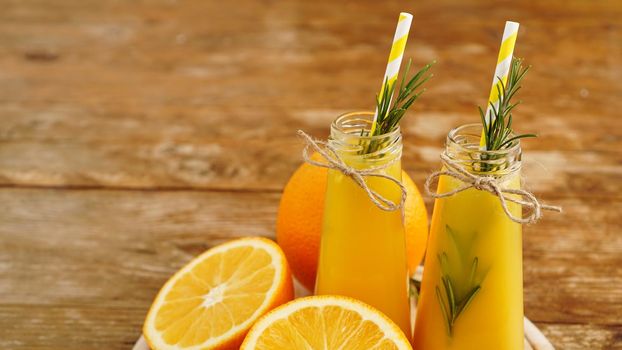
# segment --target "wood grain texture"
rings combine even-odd
[[[283,5],[248,1],[229,9],[210,2],[99,3],[66,1],[66,6],[9,4],[0,16],[2,84],[0,91],[1,134],[0,179],[5,184],[150,188],[156,186],[222,188],[280,188],[300,159],[295,130],[300,127],[318,136],[326,135],[328,123],[339,113],[357,108],[372,109],[379,73],[384,71],[386,44],[385,33],[391,33],[398,4],[376,5],[333,4],[327,1]],[[477,119],[475,105],[484,103],[497,50],[501,18],[513,17],[524,23],[517,53],[534,66],[521,97],[525,103],[520,109],[520,130],[539,132],[541,139],[525,146],[532,156],[548,157],[543,163],[563,188],[570,183],[560,167],[576,162],[573,172],[590,171],[619,176],[622,156],[614,150],[622,146],[622,129],[613,127],[622,104],[621,67],[620,30],[615,21],[622,16],[622,10],[613,1],[587,5],[579,1],[545,8],[519,3],[512,7],[465,6],[448,2],[425,3],[408,9],[416,13],[411,41],[407,53],[419,65],[436,59],[438,63],[424,99],[405,120],[406,167],[414,170],[433,169],[438,164],[438,152],[448,128]],[[486,8],[488,21],[474,15]],[[368,21],[351,21],[350,16]]]
[[[68,334],[78,324],[100,323],[101,327],[86,328],[73,336],[77,349],[95,339],[94,343],[103,342],[104,328],[110,327],[109,347],[121,347],[136,340],[142,320],[157,290],[173,272],[203,250],[234,237],[250,235],[273,236],[274,218],[280,194],[269,192],[156,191],[4,189],[0,193],[0,222],[4,223],[0,229],[4,243],[0,268],[2,307],[13,317],[1,319],[8,323],[25,325],[21,327],[0,328],[0,345],[9,345],[19,341],[22,349],[44,347],[51,328],[56,327],[59,334]],[[554,241],[558,233],[530,226],[525,228],[525,313],[539,325],[557,325],[556,333],[549,337],[556,346],[564,345],[566,340],[576,338],[563,333],[563,325],[599,324],[611,326],[606,339],[595,333],[594,339],[611,340],[620,328],[617,324],[620,313],[620,290],[610,286],[620,284],[620,274],[615,271],[622,263],[621,255],[598,247],[603,244],[605,230],[598,230],[602,225],[594,224],[597,233],[588,236],[574,229],[575,222],[544,218],[542,225],[553,225],[561,232],[569,232],[564,244],[539,246],[541,240]],[[573,198],[557,201],[566,208],[568,215],[581,209]],[[31,322],[42,323],[47,327],[34,327]],[[122,321],[131,318],[122,331]],[[46,308],[57,310],[44,315]]]
[[[426,93],[404,120],[404,165],[418,185],[439,165],[438,158],[447,130],[462,123],[478,121],[475,105],[485,103],[504,20],[511,19],[522,23],[516,53],[533,66],[519,97],[524,101],[515,114],[517,130],[538,133],[541,138],[524,143],[524,171],[527,187],[545,201],[564,206],[563,215],[547,214],[541,222],[524,228],[525,311],[558,349],[622,349],[622,121],[622,4],[618,1],[524,1],[502,2],[441,0],[409,3],[394,1],[237,1],[159,0],[139,2],[82,0],[34,1],[0,0],[0,343],[2,349],[128,349],[138,337],[142,320],[155,293],[170,274],[202,250],[234,237],[252,235],[272,237],[280,190],[300,161],[301,144],[294,132],[300,128],[320,138],[327,135],[328,125],[341,112],[372,108],[398,11],[410,11],[415,15],[407,52],[418,65],[438,60]]]

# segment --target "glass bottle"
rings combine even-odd
[[[318,271],[315,294],[333,294],[349,296],[370,304],[384,313],[399,326],[407,337],[411,338],[410,309],[408,294],[408,277],[404,228],[400,209],[389,211],[382,210],[372,202],[367,193],[349,177],[337,170],[329,169],[328,173]],[[328,142],[348,166],[361,170],[380,167],[385,168],[377,171],[401,181],[401,159],[402,149],[400,127],[387,134],[374,136],[365,136],[370,129],[374,112],[352,112],[338,117],[332,124]],[[399,203],[401,196],[400,186],[386,179],[367,176],[366,181],[368,186],[393,203]]]
[[[501,205],[499,198],[488,192],[470,188],[447,197],[436,199],[432,218],[430,236],[424,266],[424,272],[415,325],[414,346],[415,350],[484,349],[507,350],[523,350],[522,226],[508,218]],[[444,153],[449,159],[457,163],[471,174],[494,177],[503,188],[520,189],[521,149],[518,140],[507,149],[496,151],[481,150],[479,144],[482,126],[478,124],[469,124],[451,130],[447,137]],[[437,193],[446,193],[465,185],[461,181],[449,176],[443,175],[439,177]],[[521,217],[522,208],[514,203],[508,203],[508,209],[515,217]]]

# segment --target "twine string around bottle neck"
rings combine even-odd
[[[357,169],[346,164],[335,148],[327,142],[314,139],[303,131],[298,129],[298,133],[305,141],[305,146],[302,153],[304,161],[312,165],[329,169],[333,169],[352,179],[355,183],[365,191],[372,202],[381,210],[388,211],[402,210],[402,215],[407,193],[406,187],[398,179],[382,173],[381,170],[385,169],[400,159],[396,157],[383,165],[361,169]],[[371,177],[382,178],[388,180],[396,185],[400,189],[401,193],[400,201],[398,203],[391,201],[369,186],[366,179]],[[309,150],[314,150],[322,157],[324,161],[319,161],[312,158]]]
[[[558,212],[562,212],[562,208],[558,206],[547,205],[540,203],[533,193],[522,189],[515,189],[507,188],[501,185],[501,179],[493,176],[482,176],[471,173],[457,162],[449,157],[446,153],[441,153],[441,159],[445,166],[446,170],[437,171],[429,175],[424,185],[426,193],[433,198],[443,198],[452,196],[460,192],[473,188],[482,191],[488,192],[498,197],[503,210],[509,219],[520,224],[527,224],[536,222],[543,216],[542,211],[546,210]],[[431,185],[443,175],[454,178],[465,184],[448,192],[436,193],[431,189]],[[508,202],[515,203],[530,209],[529,215],[525,217],[518,217],[512,214],[508,207]]]

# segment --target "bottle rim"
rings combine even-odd
[[[331,132],[334,132],[344,137],[355,137],[362,140],[370,140],[391,139],[401,135],[401,130],[398,124],[395,129],[387,133],[373,136],[368,135],[372,125],[375,112],[369,111],[353,111],[339,115],[331,124]],[[360,135],[361,130],[367,131],[367,135]],[[351,129],[349,131],[344,129]]]
[[[513,140],[510,147],[499,150],[489,150],[481,149],[479,142],[483,126],[479,123],[469,123],[461,125],[450,130],[447,136],[446,147],[454,146],[463,152],[471,154],[492,155],[499,156],[517,153],[520,153],[521,149],[520,139]],[[510,137],[514,135],[511,133]]]
[[[462,125],[452,129],[448,132],[444,153],[448,158],[459,164],[467,171],[473,174],[483,175],[500,176],[507,175],[515,172],[521,168],[522,151],[519,139],[514,140],[509,147],[498,150],[485,150],[480,147],[480,142],[483,125],[476,123]]]
[[[363,159],[368,162],[386,162],[397,157],[401,157],[402,145],[401,132],[398,124],[394,130],[384,134],[371,136],[368,135],[372,125],[375,113],[370,111],[355,111],[341,114],[333,121],[328,142],[343,155],[361,160]]]

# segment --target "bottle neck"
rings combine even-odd
[[[486,176],[507,176],[520,173],[521,163],[522,152],[519,139],[515,141],[506,149],[490,151],[481,149],[480,144],[480,140],[482,129],[482,124],[466,124],[451,130],[448,134],[444,153],[449,160],[460,166],[470,173],[475,175]]]
[[[386,134],[373,136],[369,136],[374,116],[374,112],[351,112],[342,115],[335,119],[331,125],[331,131],[328,141],[330,146],[334,148],[340,157],[350,166],[361,169],[375,167],[387,167],[400,162],[402,150],[402,141],[399,126],[394,130]]]

